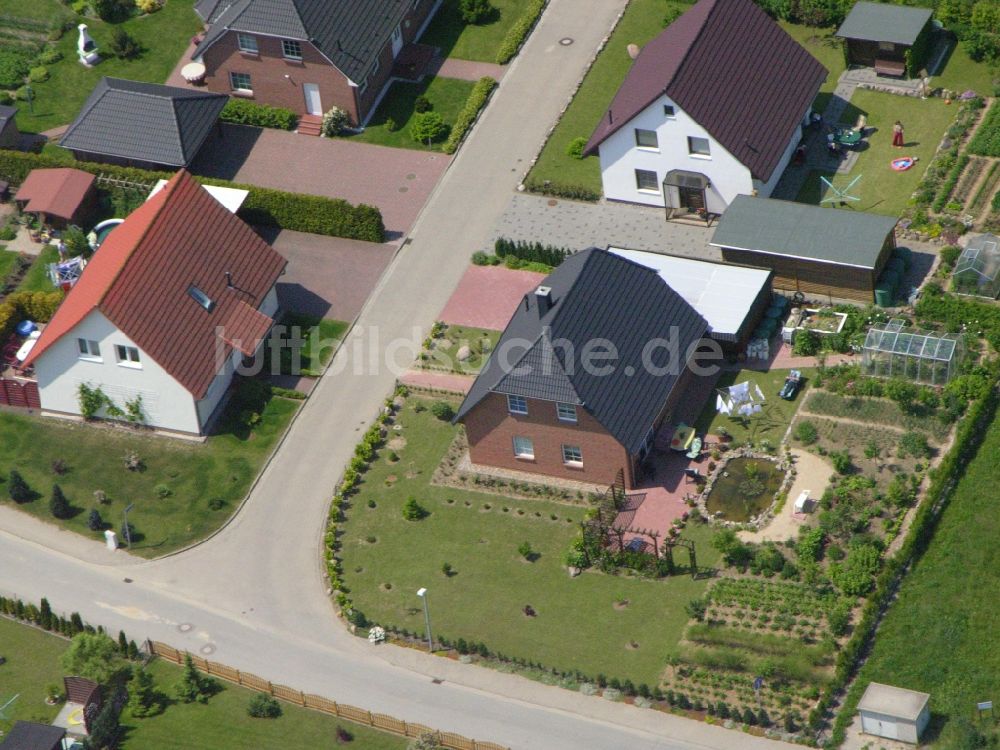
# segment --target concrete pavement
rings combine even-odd
[[[116,556],[114,565],[99,566],[0,532],[0,589],[34,599],[46,596],[59,608],[79,611],[90,621],[134,636],[155,638],[295,687],[444,729],[521,748],[632,748],[767,748],[770,742],[706,725],[588,697],[511,676],[433,658],[408,649],[374,647],[348,634],[334,616],[322,569],[322,537],[331,493],[359,438],[394,383],[419,349],[419,344],[465,270],[470,253],[484,244],[516,185],[625,0],[552,0],[535,32],[503,80],[489,108],[439,184],[412,231],[412,241],[401,249],[364,308],[354,329],[232,522],[205,544],[151,563]],[[395,352],[395,368],[384,363],[389,352]],[[569,36],[577,43],[563,47],[557,40]],[[429,676],[444,676],[445,684],[434,684]]]

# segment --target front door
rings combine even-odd
[[[696,213],[705,209],[705,194],[703,188],[684,187],[682,186],[678,188],[680,207],[686,209],[690,213]]]
[[[393,59],[398,55],[403,45],[403,34],[401,25],[398,25],[392,34],[391,40],[392,48]]]
[[[311,115],[322,115],[323,113],[319,85],[306,82],[303,87],[306,109],[307,113]]]

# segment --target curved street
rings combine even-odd
[[[375,647],[349,634],[333,613],[322,568],[322,536],[332,490],[358,439],[392,389],[398,370],[387,366],[382,354],[395,349],[400,370],[405,367],[467,266],[469,255],[486,242],[522,175],[583,74],[586,67],[626,0],[552,0],[540,23],[499,87],[496,96],[429,200],[411,234],[366,304],[353,332],[318,385],[234,520],[206,543],[158,561],[144,562],[96,549],[82,559],[5,531],[0,533],[0,590],[33,600],[46,595],[57,609],[81,612],[86,620],[137,639],[150,637],[297,688],[402,718],[519,748],[743,748],[774,747],[770,741],[655,712],[621,705],[397,647]]]

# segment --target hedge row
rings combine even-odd
[[[568,199],[595,202],[599,201],[602,193],[583,186],[560,183],[529,177],[524,184],[529,192]]]
[[[23,291],[14,293],[6,297],[0,305],[0,340],[5,340],[13,331],[17,324],[23,320],[29,320],[37,322],[49,322],[64,298],[63,292],[59,291],[47,292],[37,292]]]
[[[363,204],[355,206],[343,200],[289,192],[211,178],[196,177],[202,184],[244,189],[249,193],[238,215],[248,223],[323,235],[349,238],[372,242],[384,242],[385,231],[381,213],[377,208]],[[31,170],[38,168],[65,167],[68,162],[48,155],[0,150],[0,179],[16,185],[21,184]],[[169,179],[173,173],[76,160],[71,166],[89,172],[135,182],[151,184],[160,179]]]
[[[547,0],[530,0],[522,16],[514,23],[505,36],[498,51],[496,60],[498,64],[506,64],[515,56],[540,17],[546,5]]]
[[[218,118],[223,121],[237,124],[267,128],[281,129],[290,131],[295,129],[298,121],[297,115],[289,109],[265,105],[244,99],[236,98],[230,98]]]
[[[953,445],[936,469],[930,471],[931,480],[924,501],[917,510],[907,537],[897,554],[887,562],[876,581],[876,588],[866,604],[852,637],[838,655],[835,680],[827,689],[813,713],[811,724],[815,727],[832,704],[833,696],[843,689],[855,673],[863,656],[871,644],[880,618],[890,604],[905,572],[927,549],[939,520],[951,497],[956,483],[977,451],[997,410],[998,394],[994,387],[985,397],[974,403],[956,429]],[[850,689],[835,722],[832,734],[827,746],[836,747],[843,743],[847,729],[866,685],[859,679]],[[997,376],[998,366],[995,362],[990,365],[994,381]]]
[[[489,76],[480,78],[473,88],[463,108],[458,115],[451,129],[449,136],[442,149],[447,155],[455,152],[481,111],[486,105],[493,90],[497,85],[497,81]]]

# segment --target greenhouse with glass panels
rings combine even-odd
[[[906,320],[892,319],[886,324],[875,326],[868,331],[862,353],[862,372],[867,375],[879,377],[896,377],[927,385],[942,385],[948,382],[957,374],[964,352],[961,339],[958,335],[921,332],[906,328]]]
[[[959,294],[970,295],[996,299],[1000,291],[1000,238],[990,234],[983,234],[972,238],[957,260],[952,276],[954,291]]]

